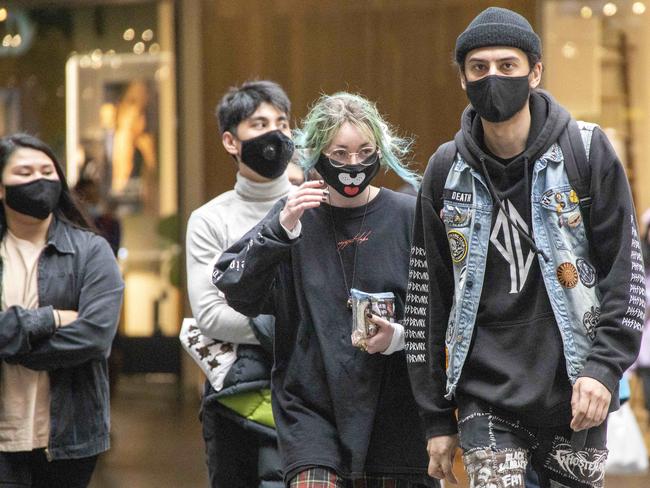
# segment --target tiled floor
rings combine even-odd
[[[198,417],[198,398],[190,398],[183,401],[178,400],[176,385],[167,381],[169,377],[137,375],[120,380],[112,405],[112,449],[101,457],[89,488],[207,488],[207,471],[205,467],[203,445]]]
[[[176,386],[164,376],[142,376],[121,378],[112,406],[113,430],[113,449],[101,457],[90,488],[207,488],[207,476],[203,458],[203,446],[198,418],[198,399],[191,395],[183,401],[178,400]],[[645,476],[627,477],[607,477],[606,488],[650,488],[650,474]],[[461,478],[457,488],[468,488],[467,480],[462,475],[462,467],[458,463],[454,472]]]

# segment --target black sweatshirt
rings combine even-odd
[[[571,417],[570,397],[571,388],[566,371],[561,338],[544,284],[537,256],[529,244],[508,221],[503,212],[495,201],[485,273],[486,277],[479,304],[473,341],[457,389],[459,403],[475,401],[486,403],[500,410],[517,413],[527,423],[564,425]],[[472,153],[476,159],[485,158],[488,175],[511,217],[527,231],[532,234],[532,220],[530,212],[530,188],[534,161],[548,145],[556,140],[569,119],[569,114],[558,106],[551,112],[547,99],[535,95],[531,100],[531,128],[525,152],[507,161],[493,156],[485,146],[480,118],[470,114],[462,120],[462,138],[458,138]],[[469,158],[468,163],[483,173],[481,165]],[[494,361],[494,357],[500,357],[502,361]],[[536,347],[545,343],[547,347]]]
[[[548,299],[536,256],[527,264],[532,251],[520,237],[518,250],[516,232],[502,217],[497,207],[493,212],[493,224],[486,265],[486,273],[470,352],[465,362],[454,402],[444,399],[446,379],[445,364],[445,335],[455,285],[445,227],[439,216],[442,201],[434,202],[432,192],[433,182],[430,162],[418,197],[412,258],[425,259],[428,266],[429,290],[426,313],[427,329],[425,338],[415,337],[416,329],[408,330],[409,316],[407,312],[407,350],[417,350],[419,341],[426,344],[426,363],[408,361],[415,394],[429,437],[455,433],[456,423],[453,413],[457,402],[476,400],[510,412],[532,423],[542,424],[569,422],[571,391],[565,370],[561,339]],[[592,204],[591,209],[592,260],[598,271],[598,290],[601,295],[601,314],[592,348],[581,375],[597,379],[615,393],[623,372],[634,360],[638,351],[641,325],[629,320],[629,307],[632,302],[631,285],[636,286],[631,257],[635,242],[630,223],[635,214],[624,169],[602,131],[595,129],[590,150]],[[460,130],[454,140],[465,161],[493,182],[507,209],[532,232],[530,213],[530,182],[525,179],[533,173],[531,164],[556,141],[570,119],[568,113],[545,92],[537,91],[531,97],[532,125],[525,152],[506,164],[485,153],[479,121],[471,107],[464,112]],[[485,157],[487,176],[478,160]],[[515,267],[511,267],[507,260],[514,258]]]
[[[362,352],[351,345],[351,311],[346,307],[348,295],[336,246],[340,249],[348,285],[369,292],[392,291],[396,296],[396,317],[402,318],[408,277],[408,264],[415,198],[383,189],[368,205],[364,222],[364,207],[338,209],[325,204],[302,215],[302,237],[290,242],[279,223],[279,213],[285,202],[280,201],[263,221],[221,256],[213,279],[233,308],[249,316],[272,312],[276,317],[275,362],[272,374],[273,407],[286,481],[311,465],[332,468],[345,477],[357,477],[363,473],[385,474],[412,479],[434,486],[438,483],[425,475],[428,461],[424,435],[410,387],[403,350],[388,356]],[[358,245],[355,268],[354,252]]]

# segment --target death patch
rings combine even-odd
[[[444,189],[443,194],[443,199],[448,200],[455,203],[472,204],[473,202],[473,192],[462,192],[448,189]]]
[[[453,230],[447,233],[448,238],[452,260],[454,263],[458,263],[462,262],[465,258],[467,254],[468,249],[468,245],[465,236],[461,233]]]
[[[565,288],[573,288],[577,285],[579,278],[576,268],[572,263],[568,262],[564,262],[558,266],[557,271],[556,269],[557,278],[561,285]]]
[[[576,265],[580,280],[585,287],[592,288],[596,283],[596,270],[589,262],[582,258],[577,258]]]

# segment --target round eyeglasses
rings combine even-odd
[[[370,166],[375,162],[373,157],[377,151],[377,148],[373,146],[366,146],[355,152],[351,152],[345,149],[339,148],[335,149],[328,153],[323,153],[329,160],[331,165],[337,168],[340,168],[346,165],[357,163],[366,166]]]

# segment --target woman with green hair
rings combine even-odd
[[[418,185],[419,177],[403,162],[409,151],[410,141],[398,137],[371,102],[357,94],[341,93],[319,98],[295,135],[304,171],[311,176],[317,173],[316,179],[304,183],[276,205],[256,227],[224,253],[215,266],[212,281],[224,293],[230,306],[251,317],[265,312],[276,316],[272,381],[273,407],[286,483],[290,488],[328,488],[437,487],[439,483],[426,475],[428,459],[425,440],[408,378],[404,353],[404,328],[395,320],[403,316],[408,279],[411,230],[415,207],[414,197],[370,185],[381,168],[390,169],[411,185]],[[391,321],[357,307],[355,298],[372,296],[372,300],[391,295],[395,298],[385,306],[395,312]],[[353,320],[364,328],[365,334],[352,334]]]

